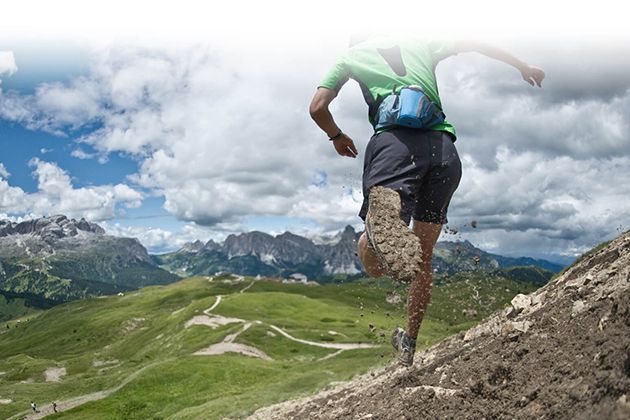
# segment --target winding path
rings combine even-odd
[[[156,365],[166,362],[171,361],[176,359],[172,358],[152,363],[134,372],[128,376],[118,385],[109,389],[104,390],[71,398],[57,403],[57,407],[58,411],[66,411],[91,401],[99,400],[104,398],[119,390],[136,378],[143,372]],[[30,420],[39,419],[54,413],[51,401],[40,408],[38,413],[33,413],[32,410],[25,411],[14,415],[6,420]]]
[[[203,313],[209,316],[212,316],[208,313],[210,312],[216,308],[220,303],[222,299],[222,297],[221,295],[217,295],[214,304],[209,308],[203,311]]]
[[[205,349],[197,351],[194,355],[217,355],[229,352],[235,352],[267,360],[273,360],[260,350],[252,346],[237,343],[233,342],[239,335],[249,329],[253,323],[264,325],[262,321],[257,320],[249,322],[237,320],[244,323],[243,328],[236,333],[226,336],[222,342],[214,344]],[[159,364],[175,360],[174,357],[149,364],[127,376],[121,383],[114,387],[104,390],[71,398],[66,400],[57,402],[58,411],[66,411],[91,401],[103,399],[116,392],[135,379],[143,372]],[[380,347],[380,345],[360,343],[323,343],[296,338],[278,326],[271,324],[266,324],[289,340],[316,347],[338,350],[317,360],[322,361],[334,357],[347,350],[374,348]],[[36,420],[54,414],[51,402],[42,405],[38,413],[34,413],[30,410],[24,411],[14,415],[6,420]],[[202,312],[209,317],[222,317],[211,313],[222,301],[222,295],[217,295],[215,301],[211,307]],[[253,282],[238,292],[243,293],[255,283]]]
[[[250,284],[241,290],[240,289],[239,293],[243,293],[254,285],[255,281],[252,281]]]
[[[211,307],[202,312],[208,317],[204,320],[190,320],[185,326],[198,324],[207,325],[214,328],[227,322],[241,322],[245,324],[243,328],[235,334],[231,334],[225,337],[222,342],[218,343],[212,344],[204,349],[199,350],[193,354],[199,356],[215,356],[226,353],[237,353],[266,360],[273,360],[263,352],[255,347],[233,342],[237,337],[251,327],[252,323],[238,318],[225,318],[220,315],[216,315],[211,313],[221,302],[221,295],[217,295],[217,298]],[[329,359],[338,355],[345,350],[368,349],[379,347],[380,345],[359,343],[324,343],[296,338],[278,326],[271,324],[267,324],[272,329],[276,331],[286,338],[297,343],[305,344],[311,346],[337,350],[337,351],[317,360],[320,361]],[[253,282],[239,292],[242,293],[251,287],[255,283]],[[256,319],[255,323],[260,324],[265,324],[261,321]],[[217,322],[211,322],[215,318]]]
[[[217,320],[228,319],[232,322],[244,322],[244,327],[236,333],[226,336],[222,342],[213,344],[206,348],[195,352],[194,355],[219,355],[228,352],[234,352],[267,360],[273,360],[260,350],[252,346],[236,343],[233,342],[240,334],[250,328],[253,323],[234,318],[226,318],[211,313],[221,302],[221,295],[217,295],[215,302],[211,307],[202,312],[211,319],[217,318]],[[272,329],[276,331],[286,338],[299,343],[317,347],[337,350],[337,351],[318,360],[322,361],[335,356],[346,350],[373,348],[379,347],[379,345],[360,343],[326,343],[318,342],[296,338],[278,326],[271,324],[266,324]],[[199,323],[209,325],[214,328],[223,323],[219,322],[215,324],[211,322]],[[252,283],[238,293],[242,293],[254,284]],[[260,324],[265,324],[261,321],[256,319],[255,323]]]
[[[317,342],[295,338],[282,329],[274,325],[269,324],[270,327],[275,330],[281,334],[285,337],[293,341],[313,346],[324,348],[342,350],[362,349],[369,348],[373,348],[380,347],[380,345],[369,344],[359,343],[325,343]]]
[[[363,349],[380,347],[380,345],[360,343],[326,343],[318,342],[296,338],[278,326],[272,324],[268,324],[270,328],[271,328],[290,340],[304,344],[323,348],[341,350]],[[212,311],[220,304],[222,297],[221,295],[217,295],[215,302],[211,307],[203,311],[204,314],[210,317],[215,317],[216,315],[209,313]],[[227,336],[225,342],[228,337],[232,338],[231,342],[242,332],[251,326],[251,323],[247,323],[245,328],[233,337],[232,336]],[[254,284],[253,282],[238,293],[242,293]],[[256,320],[255,323],[264,324],[262,321]],[[338,352],[332,353],[337,354]]]

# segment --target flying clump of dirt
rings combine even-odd
[[[529,295],[518,295],[513,299],[511,307],[497,313],[476,327],[448,339],[416,355],[414,367],[407,369],[394,364],[313,396],[268,407],[255,412],[253,417],[260,419],[403,419],[436,418],[464,419],[497,418],[521,419],[542,418],[577,419],[630,419],[630,233],[628,232],[601,249],[588,254],[557,278],[544,287]]]

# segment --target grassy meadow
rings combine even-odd
[[[241,280],[225,275],[218,278],[194,277],[166,286],[153,286],[116,296],[86,299],[65,304],[4,323],[0,337],[0,405],[0,418],[20,418],[27,413],[31,399],[44,409],[55,401],[61,411],[48,418],[81,419],[150,419],[241,418],[260,407],[314,392],[338,381],[342,381],[393,360],[389,339],[393,327],[405,324],[405,288],[385,280],[364,280],[347,283],[312,286],[246,277]],[[427,346],[472,325],[495,310],[504,307],[515,294],[533,291],[536,286],[504,279],[470,275],[434,287],[432,303],[421,331],[420,346]],[[197,352],[240,332],[233,342],[253,347],[265,353],[271,361],[231,352],[217,355],[192,355]],[[289,340],[270,326],[278,327],[295,338],[325,344],[356,343],[371,344],[376,347],[340,351]],[[244,320],[217,326],[185,324],[194,317],[203,317],[205,311],[216,303],[220,294],[222,300],[209,314]],[[57,378],[46,378],[52,367],[64,373]]]

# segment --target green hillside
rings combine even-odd
[[[137,262],[129,266],[116,266],[116,261],[108,261],[104,258],[82,261],[80,255],[71,258],[66,256],[52,261],[44,261],[37,259],[31,259],[16,261],[2,261],[2,272],[0,272],[0,292],[5,298],[4,304],[0,299],[0,321],[11,318],[20,311],[15,312],[15,305],[24,305],[32,308],[45,309],[63,302],[94,296],[113,294],[151,284],[165,284],[175,282],[180,277],[145,262]]]
[[[32,303],[28,298],[20,297],[8,293],[0,292],[0,323],[11,319],[23,317],[24,316],[38,311],[38,309],[34,308]]]
[[[27,413],[31,399],[47,410],[55,400],[62,412],[50,418],[86,419],[141,419],[242,417],[259,407],[316,391],[335,381],[345,380],[392,359],[388,336],[395,326],[404,324],[404,306],[397,297],[406,295],[404,288],[385,280],[363,280],[351,283],[314,286],[228,276],[214,277],[195,277],[165,286],[152,286],[120,296],[92,298],[64,304],[6,323],[0,332],[0,419]],[[434,288],[433,302],[421,331],[420,345],[425,346],[468,327],[495,310],[504,307],[515,294],[532,291],[536,287],[497,276],[445,283]],[[257,352],[258,358],[232,352],[213,355],[193,355],[199,351],[214,352],[230,346]],[[367,348],[339,350],[347,344],[371,345]]]

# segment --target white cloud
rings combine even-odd
[[[171,252],[180,249],[185,243],[192,242],[199,240],[205,243],[211,238],[219,242],[223,241],[228,234],[238,230],[242,230],[242,226],[230,225],[221,224],[212,228],[201,226],[194,223],[187,223],[178,230],[172,229],[165,229],[160,227],[144,226],[133,226],[123,225],[118,222],[110,222],[106,221],[99,224],[106,230],[107,234],[123,237],[129,237],[138,238],[143,245],[152,253],[156,253]]]
[[[342,227],[357,221],[357,214],[361,206],[363,200],[363,196],[360,188],[319,187],[312,185],[299,193],[295,202],[288,213],[290,216],[306,218],[313,220],[325,231]]]
[[[619,182],[622,178],[627,179],[630,165],[630,156],[607,159],[594,159],[580,160],[565,156],[553,157],[533,152],[516,153],[506,147],[501,147],[495,157],[496,168],[488,168],[477,164],[469,154],[463,157],[465,172],[460,186],[453,199],[449,219],[451,226],[464,231],[467,236],[495,249],[508,249],[516,247],[518,237],[529,242],[528,249],[540,251],[543,246],[553,253],[561,253],[572,247],[581,251],[605,239],[620,226],[630,227],[630,210],[627,205],[627,199],[630,195],[630,182]],[[478,224],[476,229],[469,227],[470,220],[476,220]]]
[[[71,156],[83,160],[91,159],[95,158],[98,154],[94,153],[89,153],[80,148],[77,148],[73,150],[72,149]]]
[[[8,178],[10,175],[10,173],[9,173],[4,165],[5,164],[0,163],[0,178]]]
[[[518,152],[536,151],[549,156],[570,156],[577,159],[606,158],[627,155],[630,147],[630,70],[630,59],[626,64],[624,71],[610,76],[608,55],[589,49],[568,53],[560,52],[556,58],[543,57],[537,58],[536,50],[529,46],[520,54],[534,63],[549,68],[542,89],[532,88],[521,80],[517,70],[475,54],[463,54],[446,60],[438,66],[442,100],[447,117],[457,128],[460,140],[457,144],[459,150],[485,165],[491,165],[498,148],[504,144]],[[602,64],[585,69],[576,63],[583,61],[585,57]],[[564,79],[575,80],[574,91],[568,91]],[[584,86],[583,95],[579,97],[580,86]],[[630,53],[628,46],[621,49]]]
[[[139,239],[142,244],[149,249],[160,249],[170,245],[173,241],[175,235],[170,231],[159,228],[131,226],[123,226],[118,223],[103,222],[99,225],[104,228],[109,235],[124,237],[131,237]]]
[[[341,159],[310,121],[306,110],[316,82],[276,73],[278,56],[252,55],[247,61],[233,54],[212,53],[202,48],[194,48],[184,52],[162,52],[127,49],[99,56],[92,78],[98,81],[108,107],[99,111],[102,128],[81,139],[101,153],[122,152],[134,154],[142,159],[141,169],[131,180],[144,187],[158,190],[165,198],[165,208],[180,219],[211,225],[220,222],[233,222],[251,214],[284,215],[305,198],[301,196],[316,174],[324,169],[341,175],[350,171],[359,174],[360,162]],[[343,198],[342,185],[348,183],[347,177],[333,176],[330,180],[328,204]],[[328,209],[317,218],[329,222],[341,218]],[[72,156],[83,158],[91,156],[78,149]],[[307,72],[304,64],[297,64],[296,72]]]
[[[50,83],[43,83],[37,86],[33,95],[23,95],[14,91],[4,92],[0,91],[0,118],[18,122],[33,130],[42,130],[62,137],[66,137],[66,129],[76,129],[94,120],[99,116],[103,106],[101,93],[96,82],[79,76],[66,85],[58,82]]]
[[[363,149],[371,133],[359,89],[350,81],[333,104],[333,113],[340,126],[355,139],[361,154],[358,160],[340,158],[310,119],[306,110],[316,85],[344,45],[331,48],[276,49],[227,51],[205,46],[153,49],[112,46],[94,52],[90,73],[65,84],[42,84],[33,95],[5,94],[0,95],[0,116],[34,128],[63,133],[95,122],[99,128],[80,138],[97,152],[93,154],[76,147],[71,156],[104,160],[109,152],[131,153],[140,163],[139,171],[128,180],[165,198],[165,208],[178,219],[216,227],[220,223],[240,223],[250,215],[286,215],[309,218],[328,231],[354,222],[361,203],[360,182]],[[459,131],[458,149],[464,160],[464,177],[451,205],[451,221],[463,226],[471,217],[480,221],[479,229],[465,234],[504,249],[514,246],[509,238],[512,233],[536,249],[536,237],[564,246],[577,248],[594,243],[611,231],[613,222],[630,224],[630,217],[622,204],[630,173],[630,82],[625,71],[611,71],[605,56],[590,50],[558,50],[548,46],[522,49],[523,57],[549,70],[543,89],[534,89],[522,81],[518,72],[497,62],[466,54],[446,60],[437,68],[445,111]],[[105,215],[113,215],[116,202],[135,206],[134,190],[117,191],[108,185],[113,198],[105,203]],[[57,172],[49,183],[42,168],[42,186],[49,195],[56,189],[68,191],[69,180]],[[583,93],[562,80],[593,81]],[[601,66],[577,66],[588,56]],[[166,240],[167,233],[156,231],[152,243]],[[607,179],[619,180],[606,186]]]
[[[0,76],[7,75],[11,75],[17,72],[18,68],[16,64],[14,55],[12,51],[0,51]]]
[[[70,85],[65,85],[59,82],[42,84],[37,87],[35,108],[42,114],[53,117],[55,126],[60,127],[66,126],[77,127],[86,124],[98,116],[101,107],[99,87],[94,81],[80,77],[73,80]]]
[[[0,164],[0,212],[14,214],[29,214],[34,217],[56,214],[62,214],[76,218],[84,217],[89,220],[97,221],[116,217],[119,205],[129,208],[140,207],[143,197],[141,193],[124,184],[108,185],[75,188],[72,184],[70,175],[54,163],[43,161],[34,157],[29,163],[34,168],[33,173],[38,182],[38,190],[33,193],[27,193],[19,187],[10,186],[4,178],[9,175],[4,166]]]
[[[9,213],[19,211],[26,196],[25,192],[20,187],[11,187],[6,179],[10,176],[10,174],[2,163],[0,163],[0,212],[7,212]]]

